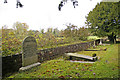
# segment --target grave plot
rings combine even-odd
[[[66,53],[67,56],[69,56],[65,59],[70,60],[71,62],[88,63],[92,62],[92,63],[96,61],[99,61],[99,59],[101,59],[101,57],[99,57],[99,54],[103,54],[106,53],[107,50],[107,48],[106,48],[107,46],[96,46],[96,48],[93,47],[89,48],[90,49],[84,50],[84,51],[80,51],[75,53]],[[96,53],[99,53],[99,54],[96,54]],[[98,52],[98,51],[100,51]],[[95,44],[95,43],[94,43]],[[95,45],[94,46],[95,46]],[[104,51],[105,51],[105,52]]]
[[[87,63],[83,61],[87,61],[89,64],[90,61],[94,61],[94,62],[98,60],[98,58],[95,53],[91,56],[84,55],[75,53],[65,53],[65,55],[69,57],[66,59],[72,61],[70,62],[74,62]],[[105,49],[95,50],[83,50],[86,51],[103,51],[101,50],[106,51],[107,49],[106,47]],[[94,40],[93,47],[94,49],[97,48],[95,41]],[[90,45],[91,45],[91,44],[90,43]],[[76,60],[77,60],[77,61],[76,62]]]

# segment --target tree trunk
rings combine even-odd
[[[114,44],[116,44],[116,34],[114,37]]]
[[[110,41],[110,42],[115,44],[116,42],[116,34],[115,36],[113,32],[112,34],[108,36],[108,38]]]

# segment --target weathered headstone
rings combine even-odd
[[[96,46],[95,40],[94,42],[94,46]]]
[[[40,65],[40,63],[38,63],[38,55],[36,54],[37,52],[37,43],[34,37],[30,36],[28,37],[26,37],[23,42],[23,48],[22,61],[22,68],[19,69],[22,70],[38,65]],[[31,65],[32,65],[32,66],[31,67]]]
[[[93,48],[97,47],[96,46],[95,42],[94,40]]]
[[[102,45],[102,39],[100,39],[100,41],[99,45]]]

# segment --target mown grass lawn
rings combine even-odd
[[[94,63],[90,64],[92,63],[77,63],[73,62],[75,63],[68,61],[70,60],[66,60],[62,57],[58,58],[53,60],[47,61],[41,64],[40,66],[33,68],[30,70],[22,72],[15,73],[7,78],[119,78],[118,74],[119,74],[118,72],[120,68],[120,66],[118,66],[118,45],[120,46],[120,44],[112,44],[112,45],[101,46],[97,46],[97,48],[95,49],[107,48],[107,51],[81,51],[76,53],[92,56],[93,52],[94,54],[95,52],[100,59]]]

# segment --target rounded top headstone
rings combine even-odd
[[[23,42],[23,50],[24,58],[29,57],[36,55],[37,47],[37,43],[35,38],[31,36],[29,36],[25,38]]]

